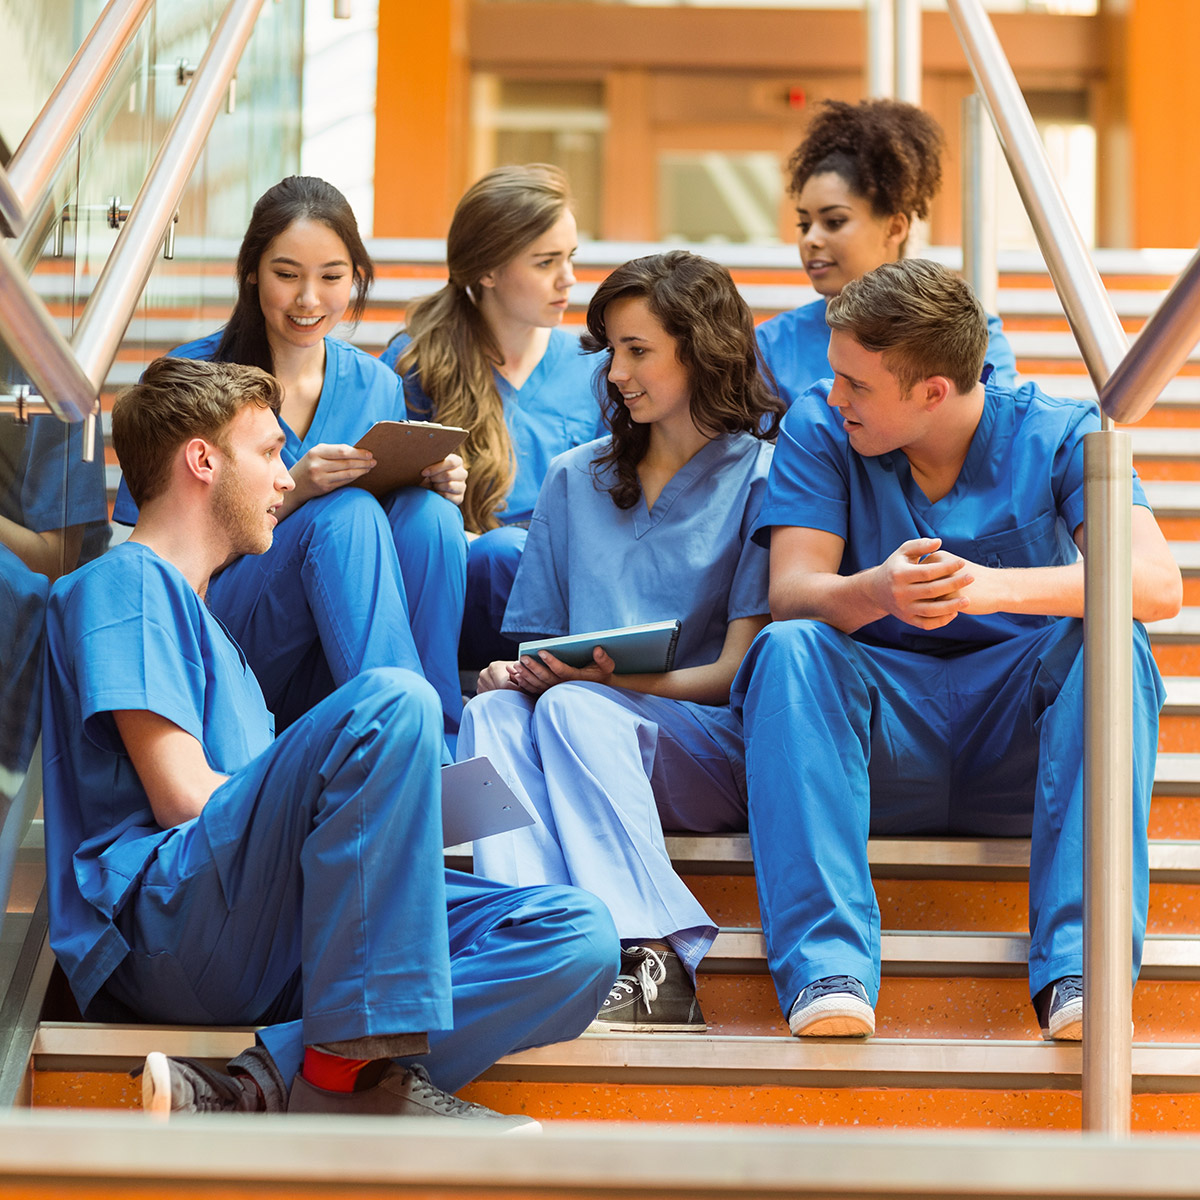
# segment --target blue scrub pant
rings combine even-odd
[[[692,973],[717,936],[714,923],[674,870],[664,843],[663,829],[714,832],[746,828],[746,807],[731,763],[690,709],[675,701],[591,683],[565,683],[554,686],[536,700],[517,691],[501,690],[480,694],[466,705],[458,751],[460,760],[484,754],[537,818],[534,825],[475,842],[474,866],[483,875],[517,885],[570,884],[586,889],[606,902],[622,940],[667,939]]]
[[[390,525],[405,592],[410,628],[426,679],[435,687],[442,705],[447,736],[453,749],[453,737],[457,732],[462,711],[462,691],[458,671],[458,649],[467,583],[467,548],[461,509],[433,491],[419,486],[401,489],[384,498],[383,509]]]
[[[426,682],[406,671],[367,671],[292,725],[270,748],[217,789],[197,819],[180,826],[153,859],[116,921],[132,950],[103,987],[104,996],[152,1023],[270,1024],[260,1035],[286,1081],[298,1073],[305,1045],[377,1035],[431,1031],[428,1067],[438,1085],[453,1091],[513,1049],[574,1036],[595,1016],[617,971],[617,947],[610,919],[594,898],[568,888],[512,890],[443,869],[438,771],[442,729],[436,697]]]
[[[1026,634],[950,658],[866,645],[818,621],[797,620],[771,624],[757,637],[734,682],[733,704],[742,708],[747,744],[750,830],[770,970],[785,1015],[805,986],[822,977],[845,974],[861,980],[875,1003],[880,977],[880,918],[867,860],[867,834],[936,834],[1030,836],[1030,994],[1062,976],[1082,974],[1083,808],[1083,680],[1082,621],[1063,619]],[[1133,970],[1139,970],[1148,904],[1147,829],[1163,690],[1143,626],[1134,624]]]
[[[276,527],[273,544],[264,555],[240,557],[211,581],[207,601],[245,653],[281,730],[342,684],[371,667],[394,666],[433,676],[443,708],[444,730],[451,738],[457,731],[462,705],[454,658],[462,588],[442,605],[437,597],[418,593],[427,582],[432,594],[436,572],[421,559],[438,557],[425,546],[439,536],[443,508],[458,522],[457,544],[461,548],[461,519],[453,505],[423,489],[405,489],[420,495],[412,504],[397,500],[395,532],[380,504],[362,488],[342,488],[304,504]],[[421,636],[430,640],[430,650],[420,650],[410,621],[408,591],[395,546],[402,542],[419,598]],[[438,644],[436,613],[454,629],[449,646]]]
[[[496,660],[515,660],[518,656],[518,642],[501,634],[503,618],[528,533],[527,527],[501,526],[474,539],[469,545],[466,572],[466,594],[462,633],[459,648],[459,661],[464,669],[479,669]]]

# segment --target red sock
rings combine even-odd
[[[305,1052],[301,1075],[310,1083],[324,1090],[338,1092],[354,1092],[359,1073],[374,1060],[362,1060],[338,1056],[307,1046]]]

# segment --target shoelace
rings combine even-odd
[[[438,1088],[433,1084],[425,1068],[419,1065],[411,1065],[406,1068],[413,1077],[412,1094],[428,1104],[433,1109],[450,1116],[469,1116],[481,1111],[481,1106],[463,1100]]]
[[[821,996],[831,994],[848,993],[856,996],[860,995],[861,984],[851,976],[839,975],[816,980],[805,989],[809,1002]]]
[[[192,1059],[180,1059],[176,1061],[186,1064],[192,1074],[182,1072],[192,1091],[192,1105],[197,1113],[214,1112],[244,1111],[252,1108],[244,1085],[236,1078],[211,1068]]]
[[[649,948],[633,946],[624,951],[629,957],[639,953],[642,957],[634,973],[619,975],[611,988],[606,1004],[633,996],[635,990],[640,989],[646,1013],[651,1013],[651,1003],[658,998],[658,985],[666,979],[666,967],[663,955]]]
[[[1066,976],[1056,982],[1052,1000],[1059,1000],[1060,1006],[1082,997],[1083,992],[1081,978],[1073,976]]]

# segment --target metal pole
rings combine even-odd
[[[894,0],[895,6],[895,95],[897,99],[920,106],[922,93],[922,10],[920,0]]]
[[[984,98],[1020,194],[1090,376],[1099,392],[1128,349],[1128,340],[1050,168],[1047,157],[1013,73],[994,30],[979,0],[947,0],[950,13],[980,93]]]
[[[73,422],[83,421],[98,405],[98,383],[94,386],[77,362],[70,348],[4,243],[0,239],[0,338],[10,350],[39,393],[61,419]]]
[[[895,32],[895,0],[863,0],[866,23],[866,91],[869,98],[889,98],[895,95],[894,58]]]
[[[1132,988],[1132,729],[1131,436],[1125,432],[1108,431],[1086,435],[1084,442],[1085,498],[1085,599],[1084,918],[1083,1129],[1120,1137],[1130,1133],[1132,1079],[1130,1000]]]
[[[95,286],[71,341],[82,370],[99,388],[108,371],[151,272],[167,228],[179,206],[180,199],[221,105],[243,49],[253,30],[263,0],[231,0],[221,18],[146,179],[132,207],[124,229]]]
[[[962,140],[963,144],[962,217],[963,275],[988,313],[998,312],[998,279],[996,197],[996,141],[983,102],[976,93],[962,101]]]

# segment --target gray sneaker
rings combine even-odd
[[[230,1075],[189,1059],[170,1058],[159,1052],[152,1052],[146,1058],[142,1073],[142,1109],[159,1120],[166,1120],[173,1113],[252,1112],[263,1111],[262,1096],[252,1079],[244,1075]]]
[[[684,964],[673,951],[631,945],[621,950],[620,974],[612,986],[600,1012],[588,1028],[588,1032],[640,1032],[704,1033],[707,1029],[692,980]]]
[[[381,1115],[451,1119],[482,1122],[481,1128],[514,1133],[538,1133],[541,1125],[530,1117],[500,1114],[484,1106],[464,1101],[436,1087],[423,1067],[389,1063],[378,1082],[373,1086],[355,1092],[336,1092],[319,1088],[297,1074],[292,1086],[287,1112],[356,1115]]]
[[[1044,1040],[1077,1041],[1082,1040],[1083,1006],[1083,976],[1064,976],[1042,989],[1034,1000],[1034,1006]]]

